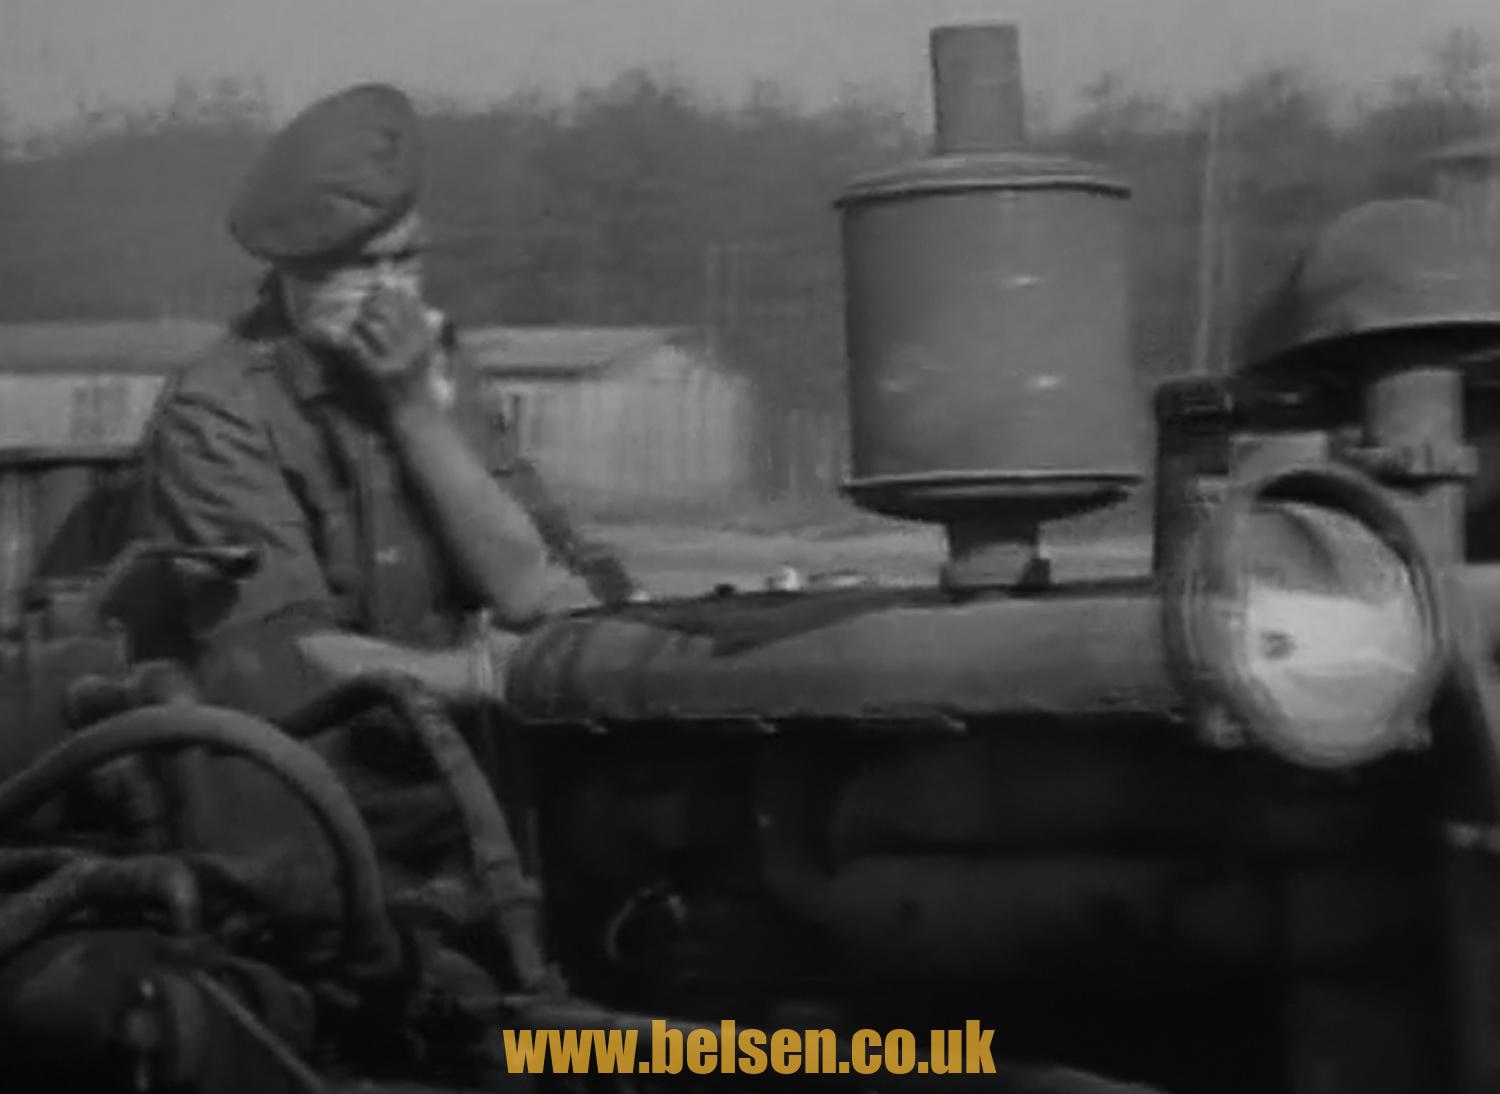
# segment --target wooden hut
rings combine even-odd
[[[744,379],[723,370],[691,329],[649,327],[595,328],[492,327],[465,332],[465,347],[481,371],[487,400],[517,431],[521,446],[564,495],[591,510],[622,513],[730,503],[749,486],[753,420],[752,396]]]

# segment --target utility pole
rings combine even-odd
[[[717,297],[719,276],[718,269],[718,243],[707,243],[704,248],[703,260],[702,317],[703,332],[709,352],[714,360],[718,360],[721,348],[717,323],[718,319]]]
[[[741,243],[732,242],[726,245],[726,308],[725,327],[731,340],[735,338],[739,321],[740,305]]]
[[[1209,117],[1206,150],[1201,185],[1197,301],[1197,319],[1193,352],[1193,373],[1197,376],[1209,371],[1211,347],[1214,332],[1216,272],[1218,257],[1219,210],[1217,181],[1220,149],[1222,98],[1215,98]]]

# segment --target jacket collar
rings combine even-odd
[[[333,372],[340,366],[331,351],[313,347],[288,329],[277,340],[276,351],[283,356],[288,381],[296,397],[305,404],[336,398],[341,390]]]
[[[242,340],[257,348],[264,359],[275,362],[286,383],[300,402],[309,403],[333,396],[338,390],[333,371],[337,366],[330,352],[313,348],[295,332],[272,288],[263,284],[257,304],[233,323],[233,331]]]

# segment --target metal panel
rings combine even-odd
[[[114,448],[45,449],[33,448],[0,448],[0,633],[12,633],[21,623],[26,588],[43,567],[51,575],[74,572],[102,562],[114,545],[107,541],[113,530],[85,506],[106,492],[121,487],[131,461],[129,450]]]
[[[82,445],[126,445],[138,441],[164,379],[162,375],[102,371],[95,373],[71,372],[0,373],[0,446],[77,444]]]

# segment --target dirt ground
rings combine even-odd
[[[658,596],[687,596],[710,591],[716,585],[726,582],[746,591],[764,586],[766,579],[788,565],[805,575],[831,571],[856,571],[886,583],[926,583],[934,580],[945,556],[942,532],[934,528],[894,526],[892,531],[837,534],[814,528],[798,531],[755,532],[666,525],[619,525],[596,528],[598,536],[618,547],[628,567],[646,589]],[[1144,574],[1149,568],[1149,542],[1144,538],[1118,535],[1087,541],[1050,542],[1046,549],[1059,579]]]

